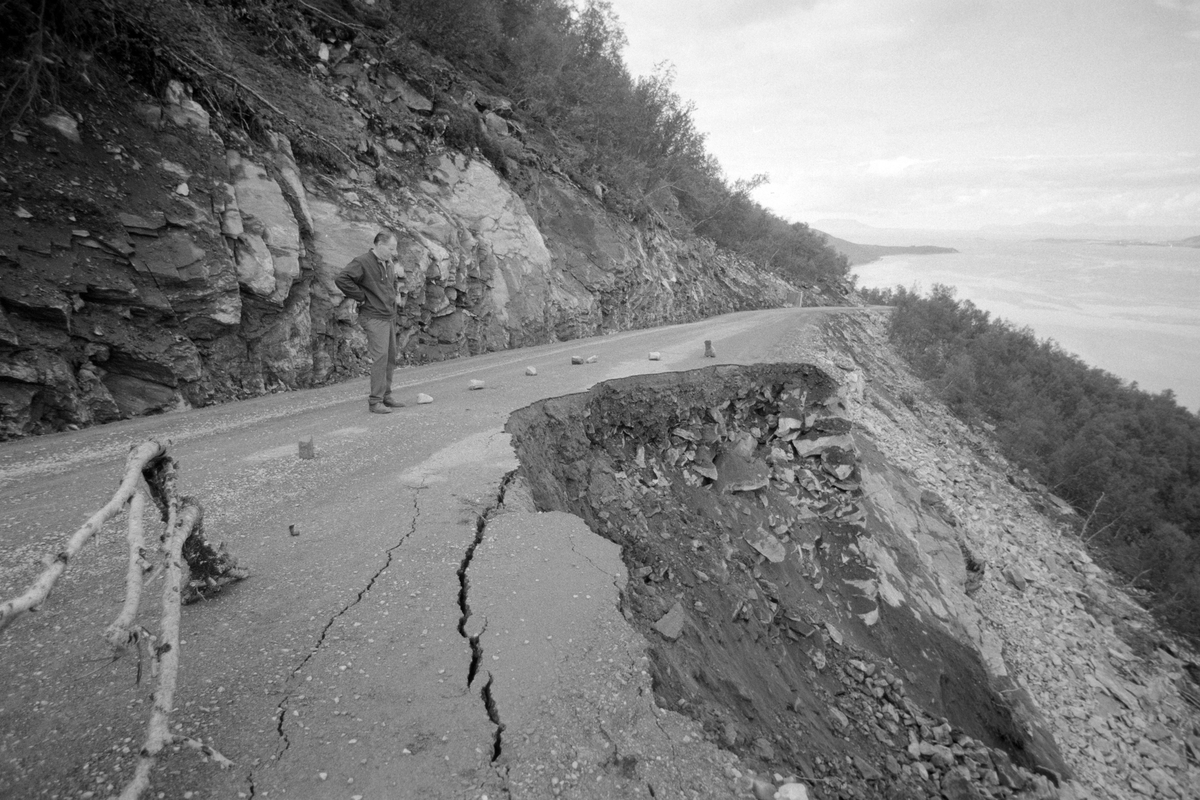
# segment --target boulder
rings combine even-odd
[[[489,110],[483,115],[484,123],[489,133],[498,136],[509,136],[509,127],[507,122],[497,114]]]
[[[81,144],[81,139],[78,130],[78,124],[74,117],[62,111],[57,111],[39,119],[42,124],[54,130],[72,143]]]
[[[686,615],[681,604],[677,601],[669,611],[658,620],[653,626],[667,641],[675,641],[680,637],[687,620]]]
[[[268,297],[271,302],[281,305],[300,274],[299,258],[302,253],[299,224],[279,185],[262,166],[244,158],[232,149],[225,154],[245,232],[239,240],[248,246],[238,250],[239,272],[243,255],[259,260],[263,259],[263,250],[256,243],[246,241],[245,236],[252,235],[259,236],[271,261],[275,287]],[[261,269],[260,263],[247,267],[256,272]]]
[[[411,110],[421,112],[428,112],[433,110],[433,103],[427,98],[396,74],[384,69],[379,76],[379,82],[384,88],[381,99],[386,103],[391,103],[398,100]]]
[[[244,232],[235,241],[235,252],[239,285],[248,291],[263,298],[271,298],[276,289],[276,280],[274,259],[264,240],[257,234]]]
[[[718,475],[716,486],[719,492],[730,493],[754,491],[768,486],[771,472],[769,467],[763,459],[746,457],[734,451],[727,451],[722,453],[713,461]]]
[[[168,82],[163,95],[163,115],[168,122],[178,127],[190,129],[198,133],[208,134],[210,130],[210,116],[207,111],[192,99],[190,89],[178,80],[172,80]]]

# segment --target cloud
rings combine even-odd
[[[808,221],[821,218],[851,217],[890,227],[976,227],[988,224],[1013,224],[1025,221],[1082,222],[1125,222],[1195,225],[1200,213],[1200,157],[1193,153],[1166,155],[1133,153],[1085,154],[1070,157],[1039,155],[928,160],[905,157],[859,163],[853,171],[830,159],[813,165],[800,176],[778,176],[755,197],[793,219]]]
[[[955,0],[738,0],[614,0],[614,7],[629,27],[633,69],[666,59],[678,66],[677,93],[696,102],[695,122],[730,178],[769,172],[772,181],[754,196],[787,218],[855,217],[871,224],[912,220],[912,224],[962,227],[1060,213],[1071,217],[1161,214],[1160,223],[1190,223],[1196,218],[1195,187],[1200,184],[1200,156],[1195,151],[1195,131],[1200,129],[1200,105],[1186,100],[1200,90],[1200,58],[1188,31],[1200,38],[1200,0],[1105,0],[1101,3],[1007,0],[1003,3]]]
[[[903,156],[898,158],[873,160],[865,164],[867,173],[871,175],[888,176],[895,176],[904,173],[914,166],[935,163],[937,160],[929,160],[915,159]]]

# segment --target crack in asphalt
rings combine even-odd
[[[393,560],[395,551],[415,532],[420,515],[419,498],[423,487],[416,487],[413,499],[413,508],[414,512],[410,528],[397,542],[385,551],[386,558],[384,564],[375,572],[353,600],[333,615],[322,628],[315,644],[300,662],[289,673],[288,680],[294,678],[323,647],[328,633],[338,620],[361,602],[371,590],[382,575],[390,566]],[[276,754],[273,760],[277,762],[281,760],[290,747],[290,740],[285,730],[286,715],[292,695],[289,691],[276,707],[276,734],[282,741],[282,747]],[[256,792],[253,769],[247,776],[249,798],[255,798]]]
[[[662,725],[658,714],[652,711],[652,717],[655,724],[663,735],[671,752],[670,767],[674,774],[676,784],[682,794],[686,794],[683,777],[679,770],[680,757],[676,750],[674,740]],[[655,698],[655,706],[657,706],[657,695]],[[662,710],[666,712],[667,708]]]
[[[467,676],[467,687],[471,686],[479,674],[483,656],[483,648],[480,640],[486,628],[486,618],[478,633],[469,634],[466,627],[471,616],[469,597],[470,583],[468,573],[478,546],[482,543],[488,520],[503,503],[508,487],[515,477],[516,469],[505,475],[501,482],[494,502],[482,511],[477,518],[475,535],[465,552],[457,573],[460,585],[458,597],[460,617],[457,629],[459,634],[468,641],[471,653]],[[491,760],[494,765],[502,755],[502,736],[505,726],[501,719],[492,689],[494,678],[489,671],[486,681],[481,688],[481,696],[488,718],[495,727]]]

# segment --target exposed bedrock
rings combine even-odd
[[[798,297],[797,287],[701,240],[682,241],[658,229],[640,229],[606,211],[598,199],[559,174],[527,168],[521,196],[484,160],[448,151],[412,160],[410,175],[381,182],[365,164],[347,177],[308,172],[297,164],[287,137],[270,132],[257,144],[234,132],[220,138],[203,110],[174,82],[159,104],[141,104],[72,142],[40,128],[20,148],[0,195],[0,214],[11,223],[0,229],[0,440],[324,383],[361,374],[366,348],[353,305],[336,288],[332,278],[351,258],[366,251],[380,227],[399,233],[401,262],[406,272],[401,343],[406,362],[425,362],[617,330],[690,320],[727,311],[787,305]]]
[[[771,770],[789,769],[810,778],[841,774],[849,757],[860,774],[888,797],[920,797],[965,777],[997,796],[1012,796],[1069,776],[1064,761],[1032,703],[1008,678],[998,642],[988,637],[970,591],[968,559],[949,516],[886,459],[843,413],[852,398],[823,371],[811,365],[771,364],[641,376],[601,384],[586,393],[543,401],[516,413],[507,424],[538,508],[576,513],[598,534],[620,544],[631,578],[622,598],[625,615],[649,640],[655,690],[661,704],[694,716],[719,744]]]

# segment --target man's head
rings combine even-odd
[[[391,230],[383,229],[374,236],[373,251],[377,257],[382,261],[389,261],[395,258],[397,254],[397,240],[395,235]]]

